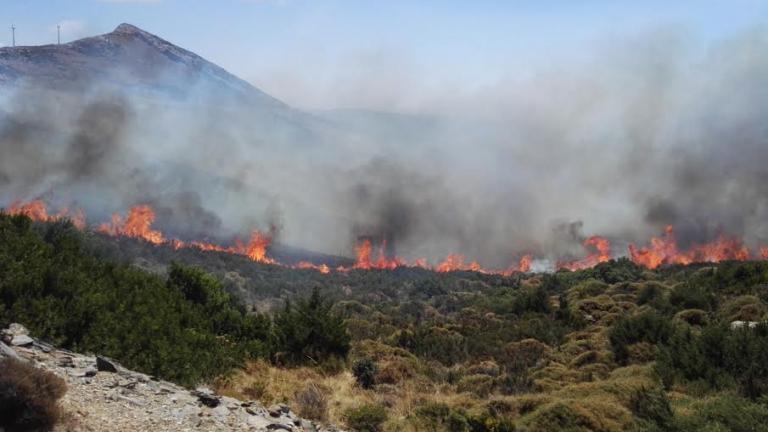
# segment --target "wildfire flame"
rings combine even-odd
[[[81,230],[85,229],[86,225],[85,215],[82,210],[76,210],[72,213],[68,208],[64,208],[54,215],[48,215],[47,206],[42,200],[35,200],[27,203],[23,203],[19,201],[12,202],[7,212],[10,215],[24,215],[35,221],[44,222],[53,222],[65,219],[69,219],[75,227]]]
[[[267,255],[274,235],[257,230],[252,231],[248,243],[235,238],[231,247],[199,241],[186,242],[178,239],[166,239],[162,232],[151,228],[157,216],[151,206],[143,204],[131,208],[125,217],[118,213],[113,214],[110,222],[99,225],[95,230],[107,235],[136,238],[155,244],[164,244],[176,249],[188,248],[242,255],[256,262],[278,265],[299,269],[312,269],[324,274],[331,273],[329,265],[303,261],[293,265],[284,265]],[[712,242],[693,245],[686,250],[680,250],[672,226],[668,226],[661,237],[651,237],[648,247],[639,247],[633,244],[628,247],[629,257],[635,264],[651,269],[664,265],[704,262],[719,262],[729,260],[743,261],[751,258],[750,250],[744,245],[742,239],[721,234]],[[355,245],[356,259],[351,267],[338,267],[335,271],[366,270],[390,270],[402,267],[417,267],[438,272],[469,271],[491,274],[510,275],[531,271],[533,259],[531,255],[523,255],[518,262],[503,270],[485,269],[476,261],[467,262],[462,254],[450,254],[433,268],[424,257],[409,261],[399,257],[388,256],[386,240],[375,247],[371,238],[363,238]],[[68,219],[80,230],[86,229],[85,214],[80,210],[70,211],[67,207],[54,214],[49,214],[46,204],[41,200],[26,202],[14,201],[6,212],[11,215],[24,215],[36,221],[51,222]],[[557,269],[579,270],[589,268],[613,258],[610,240],[600,236],[591,236],[582,243],[588,254],[584,259],[557,263]],[[768,260],[768,245],[759,248],[759,257]]]
[[[398,267],[409,266],[405,260],[397,257],[388,258],[386,251],[387,245],[386,241],[382,241],[375,258],[374,257],[372,240],[365,238],[355,246],[356,254],[356,261],[352,268],[365,270],[376,269],[394,269]]]
[[[629,244],[629,250],[632,261],[653,270],[662,264],[688,264],[696,262],[719,262],[729,260],[743,261],[750,259],[750,253],[747,247],[743,245],[742,239],[720,235],[713,241],[709,243],[694,245],[687,251],[679,251],[672,226],[667,226],[663,237],[652,237],[650,246],[645,248],[638,248],[633,244]],[[768,259],[768,248],[763,247],[761,251],[762,257]]]
[[[572,271],[590,268],[600,263],[606,262],[612,259],[610,242],[606,238],[598,236],[593,236],[586,239],[583,243],[583,248],[594,251],[586,257],[580,260],[562,263],[558,263],[557,268],[560,269],[567,269]]]
[[[165,242],[165,238],[161,232],[152,229],[151,226],[156,217],[154,210],[148,205],[138,205],[131,208],[125,220],[118,212],[113,214],[110,223],[101,224],[97,229],[98,232],[113,236],[122,236],[126,237],[139,238],[154,244],[161,244]]]

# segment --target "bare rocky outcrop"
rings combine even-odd
[[[212,390],[202,387],[192,390],[127,369],[107,357],[78,354],[54,347],[31,337],[23,326],[15,325],[1,333],[3,337],[0,343],[0,358],[11,357],[30,362],[65,379],[68,390],[60,402],[69,419],[61,430],[72,431],[108,431],[112,432],[145,431],[309,431],[324,432],[339,431],[334,427],[325,426],[297,417],[286,404],[266,407],[255,401],[243,401],[215,394]],[[7,340],[16,340],[20,335],[27,338],[32,342],[21,344],[7,344]]]

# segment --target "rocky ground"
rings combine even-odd
[[[102,357],[79,354],[56,348],[32,338],[23,326],[13,324],[3,332],[0,344],[0,357],[15,357],[32,363],[65,379],[69,390],[60,402],[68,418],[60,429],[68,431],[108,431],[113,432],[132,431],[309,431],[324,432],[339,431],[335,428],[319,425],[298,417],[285,404],[266,407],[254,401],[242,401],[228,397],[215,395],[211,390],[204,388],[189,390],[169,382],[158,380],[144,374],[128,370],[111,360]]]

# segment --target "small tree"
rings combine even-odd
[[[357,361],[353,367],[353,373],[359,386],[365,389],[369,389],[373,388],[378,370],[376,363],[372,359],[367,358]]]
[[[277,314],[274,319],[273,343],[274,351],[280,355],[281,360],[291,364],[301,364],[310,361],[318,363],[333,357],[346,358],[350,348],[351,338],[348,333],[346,324],[343,318],[332,311],[333,303],[322,299],[319,291],[316,287],[308,299],[299,299],[295,303],[287,302],[283,311]]]

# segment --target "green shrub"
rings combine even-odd
[[[668,430],[672,428],[674,415],[670,403],[664,390],[660,388],[642,388],[637,390],[631,395],[630,402],[630,408],[635,416],[642,420],[658,427],[664,430]]]
[[[425,429],[436,432],[440,431],[457,432],[469,432],[470,428],[466,413],[462,410],[452,408],[443,403],[429,403],[419,407],[416,411],[416,415]]]
[[[711,389],[722,389],[736,384],[742,395],[754,400],[768,393],[768,325],[762,324],[754,328],[731,329],[725,325],[708,325],[697,335],[688,329],[676,331],[662,351],[656,366],[657,371],[666,385],[670,385],[678,379],[705,382]]]
[[[629,347],[639,342],[647,342],[653,344],[663,344],[670,338],[673,332],[673,327],[669,318],[663,316],[653,311],[649,311],[644,313],[630,317],[622,318],[616,323],[611,328],[609,332],[609,341],[616,361],[620,364],[625,364],[629,358]]]
[[[353,373],[359,386],[365,389],[370,389],[374,386],[378,369],[376,364],[372,359],[366,358],[356,362],[353,367]]]
[[[286,364],[298,364],[313,363],[318,364],[332,357],[346,358],[350,348],[351,339],[348,333],[344,319],[332,311],[333,304],[329,301],[323,300],[317,287],[308,298],[299,298],[294,304],[288,301],[283,311],[274,316],[274,337],[273,342],[274,350],[277,354],[275,359]]]
[[[678,431],[683,432],[714,431],[744,432],[768,432],[768,407],[763,403],[757,403],[734,396],[725,394],[718,397],[697,403],[689,410],[690,414],[682,417],[677,420],[675,425]]]
[[[345,415],[345,421],[348,426],[354,430],[360,432],[381,432],[383,423],[387,420],[388,416],[385,408],[379,405],[364,405],[358,408],[349,409]]]
[[[533,413],[527,424],[530,431],[535,432],[587,432],[591,430],[592,425],[590,419],[585,418],[565,403],[558,402],[543,407]]]
[[[689,282],[676,286],[671,292],[669,296],[669,301],[677,310],[690,309],[712,310],[715,300],[713,294],[703,287]]]
[[[198,270],[172,264],[168,280],[131,266],[94,257],[87,246],[87,234],[80,233],[68,223],[32,224],[27,217],[0,215],[0,303],[5,311],[6,320],[24,323],[35,335],[64,348],[98,353],[117,359],[127,367],[188,385],[217,376],[241,364],[246,358],[266,355],[270,323],[266,317],[248,314],[227,295],[215,279]]]

